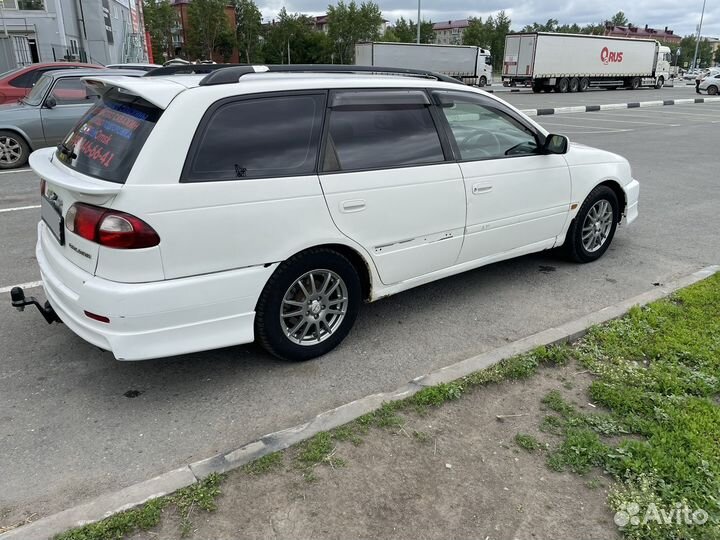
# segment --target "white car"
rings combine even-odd
[[[266,67],[239,66],[215,70],[205,75],[162,75],[131,78],[92,76],[84,80],[103,96],[60,146],[33,152],[29,164],[42,181],[42,212],[36,252],[48,305],[42,310],[50,321],[57,317],[79,336],[125,360],[143,360],[260,341],[272,354],[287,360],[306,360],[331,351],[348,334],[363,301],[373,301],[429,282],[498,261],[561,246],[577,262],[595,261],[609,248],[618,223],[634,221],[638,214],[639,186],[626,159],[612,153],[568,142],[565,136],[552,135],[517,109],[481,90],[415,73],[403,76],[362,73],[327,73],[323,67],[305,68],[302,73],[274,73]],[[11,293],[16,308],[32,303],[19,288]]]
[[[699,86],[699,90],[706,91],[710,95],[718,95],[720,88],[720,71],[712,71],[704,77]]]

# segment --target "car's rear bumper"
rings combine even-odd
[[[42,277],[44,290],[50,303],[61,320],[80,337],[101,348],[111,351],[118,360],[139,360],[177,355],[252,342],[254,338],[254,311],[257,300],[265,284],[277,265],[259,266],[185,278],[147,283],[126,284],[114,282],[94,276],[77,267],[62,256],[59,248],[42,222],[38,225],[38,239],[36,254]],[[85,312],[108,317],[110,322],[104,323],[89,318]]]

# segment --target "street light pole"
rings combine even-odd
[[[420,23],[421,11],[421,0],[418,0],[418,6],[417,27],[417,39],[416,37],[417,44],[420,44],[421,36],[420,28],[421,22]]]
[[[696,45],[693,60],[693,68],[697,70],[697,64],[699,47],[701,34],[705,8],[706,4],[706,0],[703,0],[703,5],[701,15],[700,23],[698,27],[697,37],[696,41]]]

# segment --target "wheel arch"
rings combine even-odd
[[[31,152],[35,150],[35,148],[31,141],[33,140],[22,130],[17,128],[17,126],[9,126],[5,127],[0,124],[0,132],[4,131],[12,133],[20,136],[27,145]]]
[[[613,190],[617,198],[619,205],[619,211],[618,222],[622,221],[622,217],[625,213],[627,206],[627,196],[624,190],[618,181],[612,179],[608,179],[601,182],[591,189],[590,192],[599,186],[606,186]]]

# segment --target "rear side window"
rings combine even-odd
[[[140,97],[112,88],[87,113],[59,146],[57,154],[59,160],[69,167],[80,172],[100,179],[123,184],[143,145],[163,111]]]
[[[209,120],[203,123],[191,149],[190,158],[183,175],[183,181],[195,182],[306,175],[315,173],[325,102],[325,94],[287,95],[247,99],[223,103],[209,113]]]
[[[388,168],[436,163],[444,161],[443,149],[427,103],[417,98],[414,92],[377,92],[367,91],[364,100],[354,91],[352,99],[336,99],[342,95],[335,95],[337,105],[331,108],[328,135],[323,165],[324,172]]]

